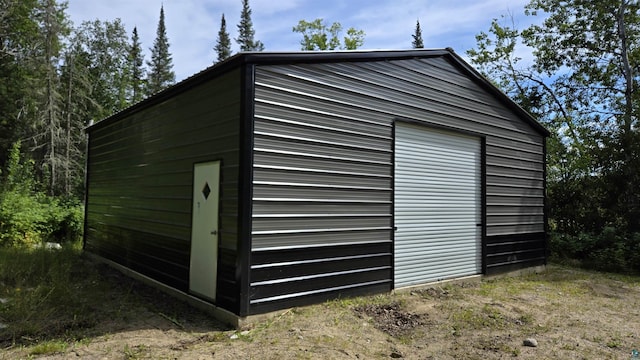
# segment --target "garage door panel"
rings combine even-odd
[[[418,284],[422,283],[424,277],[437,277],[439,273],[436,271],[429,271],[423,273],[425,274],[418,276],[412,276],[410,275],[405,278],[408,283]],[[451,269],[449,271],[452,278],[468,276],[468,270],[464,267],[455,267],[455,264],[443,264],[443,266],[447,266]]]
[[[472,243],[462,244],[454,249],[447,247],[433,247],[429,254],[409,256],[399,257],[402,263],[402,267],[407,268],[411,267],[414,263],[423,267],[424,265],[423,260],[429,260],[435,263],[455,261],[457,262],[475,256],[475,252],[471,246],[471,250],[469,246],[474,244]],[[455,254],[450,252],[455,249]]]
[[[394,204],[395,225],[394,262],[394,274],[395,287],[408,286],[451,278],[476,274],[481,271],[481,212],[481,143],[479,138],[413,124],[397,123],[395,143]]]

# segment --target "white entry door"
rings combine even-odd
[[[395,143],[395,189],[394,204],[396,233],[394,246],[395,272],[395,288],[408,286],[481,273],[481,138],[413,124],[397,123]]]
[[[194,180],[192,214],[192,229],[190,263],[189,291],[197,295],[212,300],[216,299],[217,264],[218,258],[218,215],[219,193],[220,161],[196,164],[194,168]]]

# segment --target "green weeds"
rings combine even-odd
[[[88,296],[96,275],[87,270],[80,257],[79,247],[69,245],[58,251],[39,249],[32,250],[9,248],[0,248],[0,296],[7,301],[0,307],[0,321],[7,326],[0,330],[0,344],[32,342],[40,340],[51,334],[76,339],[76,331],[95,325],[95,320],[84,315],[93,313],[91,306],[100,301],[94,296]]]
[[[70,344],[62,341],[46,341],[36,345],[30,350],[29,355],[47,355],[64,352]]]

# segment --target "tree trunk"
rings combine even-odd
[[[618,10],[617,17],[617,32],[620,43],[620,57],[625,84],[624,95],[624,111],[622,117],[621,132],[620,136],[621,146],[624,156],[624,168],[623,172],[624,180],[623,205],[626,217],[627,225],[630,231],[638,231],[637,207],[638,207],[635,190],[634,181],[636,171],[634,158],[638,155],[634,151],[632,130],[633,116],[633,106],[634,78],[633,69],[630,64],[629,57],[628,42],[625,18],[626,1],[622,1]]]

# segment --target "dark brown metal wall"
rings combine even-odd
[[[220,246],[217,305],[237,313],[239,290],[236,275],[238,240],[238,207],[240,103],[241,84],[240,71],[236,70],[189,89],[152,106],[131,112],[119,119],[109,119],[89,129],[89,139],[86,250],[118,263],[182,291],[188,291],[193,169],[194,163],[221,159]]]
[[[485,156],[486,236],[485,269],[490,272],[544,263],[544,135],[513,111],[446,56],[428,58],[379,61],[256,66],[256,87],[251,286],[250,290],[251,312],[262,312],[292,304],[318,301],[327,297],[392,288],[393,230],[392,178],[393,174],[393,120],[399,118],[486,136]],[[364,249],[353,255],[352,249]],[[341,266],[343,260],[351,265]]]

